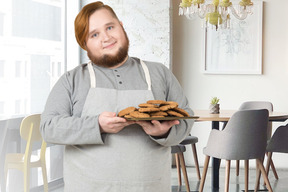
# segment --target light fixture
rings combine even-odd
[[[209,4],[205,4],[205,0],[182,0],[179,6],[179,15],[185,15],[188,19],[192,19],[198,16],[203,20],[203,27],[207,27],[211,26],[217,30],[219,28],[230,28],[231,24],[230,23],[230,14],[232,13],[237,19],[242,20],[246,18],[248,14],[252,14],[252,11],[251,11],[253,4],[250,0],[241,0],[238,5],[234,7],[230,1],[231,0],[221,0],[221,2],[218,0],[213,0],[213,2]]]

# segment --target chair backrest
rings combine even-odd
[[[248,101],[243,103],[242,103],[240,107],[239,106],[239,110],[244,110],[261,109],[266,109],[270,112],[273,112],[273,104],[271,102],[265,101]],[[270,122],[268,123],[267,134],[267,139],[269,139],[271,138],[272,130],[272,122]]]
[[[265,153],[267,142],[267,130],[269,115],[268,109],[261,109],[259,110],[248,110],[240,111],[236,112],[228,122],[224,131],[229,132],[234,136],[231,145],[235,147],[234,150],[244,159],[253,159],[263,157]]]
[[[273,110],[273,104],[271,102],[265,101],[249,101],[242,103],[240,107],[239,106],[239,110],[244,110],[259,109],[266,109],[270,112],[274,111]]]
[[[38,141],[42,141],[40,158],[45,158],[46,146],[47,145],[45,141],[43,139],[40,132],[40,128],[41,114],[35,114],[25,117],[22,121],[20,127],[20,132],[21,138],[22,138],[27,141],[25,152],[25,159],[27,159],[27,161],[30,161],[30,159],[32,151],[33,143]]]
[[[30,115],[24,118],[21,123],[20,128],[20,134],[23,139],[27,141],[30,139],[30,140],[34,142],[35,141],[40,141],[42,138],[39,128],[40,126],[41,115],[39,114],[33,114],[35,115]]]
[[[284,153],[288,153],[288,123],[287,125],[278,127],[274,133],[267,146],[266,151],[271,152],[277,152]]]
[[[212,130],[210,135],[205,153],[206,154],[222,159],[233,160],[244,160],[262,158],[265,154],[267,139],[266,129],[267,129],[269,113],[265,108],[260,110],[248,110],[238,111],[232,115],[225,128],[223,131],[216,130]]]

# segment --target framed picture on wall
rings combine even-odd
[[[204,73],[209,74],[262,74],[262,25],[263,3],[262,1],[257,1],[253,1],[254,4],[252,9],[253,13],[252,15],[248,15],[245,20],[240,20],[236,19],[232,14],[231,17],[231,29],[219,29],[216,31],[215,29],[207,28],[205,31],[204,62]],[[235,6],[238,2],[233,2]]]

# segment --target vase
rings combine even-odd
[[[220,104],[210,104],[210,105],[209,109],[211,114],[219,114],[220,110]]]

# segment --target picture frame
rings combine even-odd
[[[204,40],[205,44],[204,49],[204,74],[249,74],[262,75],[262,29],[263,1],[255,1],[252,9],[253,13],[254,14],[246,16],[248,17],[244,20],[239,20],[234,17],[234,15],[231,15],[231,29],[220,29],[216,30],[211,28],[205,28]],[[232,1],[234,6],[238,3]]]

